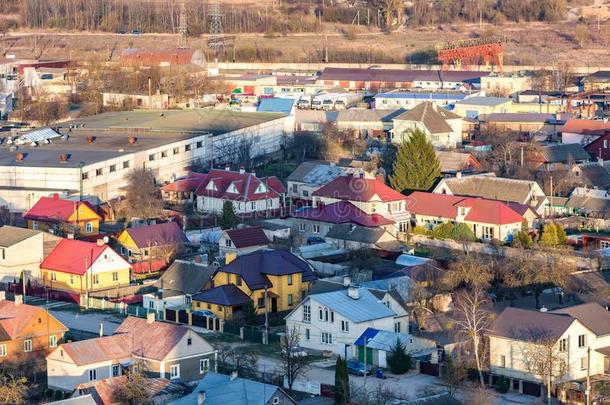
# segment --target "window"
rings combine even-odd
[[[322,307],[317,308],[319,309],[319,320],[323,320],[323,311]]]
[[[31,339],[27,339],[25,340],[24,341],[24,352],[31,352],[32,350],[32,341]]]
[[[94,232],[93,231],[93,223],[91,222],[87,222],[85,226],[85,232],[90,233]]]
[[[292,191],[293,193],[297,193],[298,191],[298,186],[297,184],[293,184],[292,187]]]
[[[394,332],[399,333],[401,332],[401,323],[399,322],[395,322],[394,325]]]
[[[332,344],[332,334],[327,332],[322,332],[321,337],[321,343],[326,344]]]
[[[2,344],[1,346],[0,344],[0,357],[4,357],[7,356],[7,346],[6,344]]]
[[[162,151],[161,154],[161,158],[166,158],[168,153],[166,152],[168,151]]]
[[[109,170],[110,173],[116,172],[116,164],[112,164],[114,165],[110,165]]]
[[[154,161],[155,160],[155,156],[154,154],[150,154],[148,157],[149,162],[150,161]]]
[[[580,359],[580,367],[582,371],[587,370],[588,360],[586,356]]]
[[[288,294],[287,299],[288,306],[292,306],[293,304],[293,294]]]
[[[328,308],[325,308],[324,311],[324,319],[327,323],[329,320],[329,313]]]
[[[310,340],[310,330],[311,329],[307,328],[305,330],[305,338],[306,340]]]
[[[311,307],[308,305],[304,305],[303,308],[303,321],[306,322],[310,322],[311,320]]]
[[[302,194],[303,194],[304,197],[308,197],[309,196],[309,192],[307,190],[303,190]]]
[[[52,281],[56,281],[56,274],[55,272],[51,272],[50,275],[51,282]]]
[[[603,142],[603,148],[606,149],[608,148],[608,141],[606,138]]]
[[[84,180],[88,180],[89,177],[88,172],[83,172],[81,176],[81,179]]]
[[[190,151],[191,149],[191,145],[189,144],[190,145],[185,145],[185,152]]]
[[[191,346],[192,344],[192,338],[188,337],[190,338],[187,338],[187,346]]]
[[[504,368],[506,367],[506,356],[504,355],[500,355],[499,358],[499,367]]]
[[[314,224],[313,227],[313,233],[320,233],[320,225],[316,224]]]
[[[330,319],[331,323],[334,323],[334,312],[332,311],[330,311]]]
[[[69,281],[70,284],[74,284],[74,277],[71,273]]]
[[[207,309],[210,310],[212,309],[212,305],[211,304],[207,304]]]
[[[242,284],[242,279],[240,275],[236,275],[236,284],[237,286],[241,286]]]
[[[257,304],[258,308],[264,308],[265,306],[264,298],[258,298],[258,302]]]
[[[93,284],[99,284],[99,274],[94,274],[93,277]]]
[[[482,232],[483,232],[482,238],[485,239],[493,239],[494,237],[493,227],[484,226],[481,228],[483,228]]]
[[[154,301],[150,300],[152,301],[149,301],[149,309],[153,309],[155,308],[155,304]]]
[[[279,404],[280,402],[280,398],[278,397],[274,397],[272,401],[273,404]]]
[[[293,279],[292,274],[288,274],[290,275],[287,275],[287,281],[288,285],[292,285],[293,283]]]
[[[112,275],[112,280],[116,282],[117,281],[119,280],[118,272],[113,272]]]
[[[196,147],[197,149],[202,148],[202,141],[197,141],[196,143]]]
[[[256,202],[251,202],[251,210],[255,210],[256,208]]]
[[[103,174],[103,169],[101,168],[97,169],[96,168],[95,174],[96,172],[96,177],[102,176]]]
[[[581,348],[586,346],[586,335],[584,334],[578,336],[578,347]]]
[[[559,351],[562,352],[566,352],[567,350],[567,340],[566,338],[559,340]]]
[[[230,239],[226,239],[225,242],[225,246],[227,247],[231,247],[232,245],[232,243]]]
[[[111,372],[112,377],[116,377],[120,376],[121,372],[121,370],[120,365],[116,364],[114,365],[112,365]]]
[[[305,228],[305,223],[301,223],[303,222],[299,223],[299,231],[305,231],[306,227]]]
[[[57,347],[57,336],[55,335],[50,335],[49,338],[49,347]]]
[[[88,373],[89,375],[89,381],[92,381],[97,380],[97,370],[95,369],[90,369]]]
[[[179,154],[179,148],[177,147],[173,149],[173,153],[174,155]]]
[[[180,366],[178,365],[171,365],[170,368],[170,379],[176,379],[180,378]]]
[[[130,166],[130,162],[128,161],[124,161],[122,166],[124,170],[125,169],[128,169]]]
[[[345,332],[349,332],[349,322],[347,321],[342,320],[341,323],[341,331]]]
[[[210,364],[209,359],[200,359],[199,364],[200,374],[204,373],[208,371],[209,371],[209,366]]]

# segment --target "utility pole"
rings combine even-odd
[[[268,344],[268,325],[269,327],[268,320],[268,291],[267,287],[265,287],[264,292],[265,295],[264,300],[265,320],[265,336],[264,334],[265,340],[264,344]]]
[[[590,374],[590,367],[591,353],[591,349],[590,347],[591,346],[587,347],[587,367],[586,388],[585,392],[586,398],[586,405],[590,405],[591,403],[591,395]]]
[[[210,31],[210,37],[208,40],[208,48],[217,51],[224,50],[225,46],[225,41],[222,24],[222,15],[219,0],[213,0],[210,6],[209,13],[211,18]]]

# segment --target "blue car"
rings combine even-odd
[[[364,363],[352,359],[347,361],[347,365],[348,373],[360,376],[370,375],[371,373],[372,367],[368,364],[365,369]]]

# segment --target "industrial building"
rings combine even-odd
[[[41,197],[57,193],[63,197],[82,194],[88,196],[95,196],[104,201],[124,194],[129,171],[135,168],[145,168],[153,170],[158,181],[169,181],[188,174],[193,164],[208,165],[233,161],[232,148],[247,139],[251,144],[249,155],[253,158],[276,152],[280,149],[284,137],[290,135],[294,127],[294,117],[279,113],[248,113],[225,110],[193,110],[159,111],[111,112],[64,123],[60,128],[45,128],[23,133],[14,133],[4,138],[0,146],[0,205],[18,212],[27,210]]]

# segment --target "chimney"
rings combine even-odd
[[[146,317],[147,324],[153,324],[155,321],[155,312],[148,312],[147,315],[147,319]]]
[[[348,288],[351,283],[352,279],[350,275],[347,275],[343,277],[343,286]]]
[[[53,195],[53,199],[54,201],[58,201],[59,199],[59,195],[58,193],[54,193]]]
[[[349,297],[355,300],[358,300],[359,298],[359,285],[355,284],[350,284],[347,289],[347,293]]]
[[[540,312],[546,312],[549,310],[544,306],[543,305],[540,309]]]
[[[225,165],[225,171],[230,171],[230,165],[226,164],[228,165]]]
[[[205,390],[200,390],[202,391],[198,391],[197,396],[197,405],[204,405],[205,403],[206,398],[206,394]]]
[[[105,244],[104,240],[102,239],[97,239],[96,241],[96,245],[101,247],[102,246],[106,245]]]
[[[17,306],[23,304],[23,295],[19,294],[15,294],[14,297],[14,302],[15,306]]]
[[[237,377],[238,379],[238,372],[236,370],[232,370],[234,371],[231,371],[230,377],[230,381],[234,381]]]
[[[88,143],[90,144],[95,142],[96,137],[94,136],[89,136],[86,138]]]
[[[457,171],[456,174],[456,178],[459,180],[463,179],[462,178],[462,173],[461,171]]]
[[[6,298],[6,292],[4,291],[0,291],[0,301],[4,301]]]
[[[137,141],[137,137],[129,137],[128,139],[128,143],[131,144],[135,144]]]
[[[103,322],[100,322],[99,327],[99,336],[102,337],[104,336]]]
[[[60,154],[60,162],[67,162],[69,159],[70,155],[66,153],[62,153],[64,154]]]
[[[240,171],[239,169],[240,174],[244,174],[245,172],[245,168],[244,166],[240,166]]]

